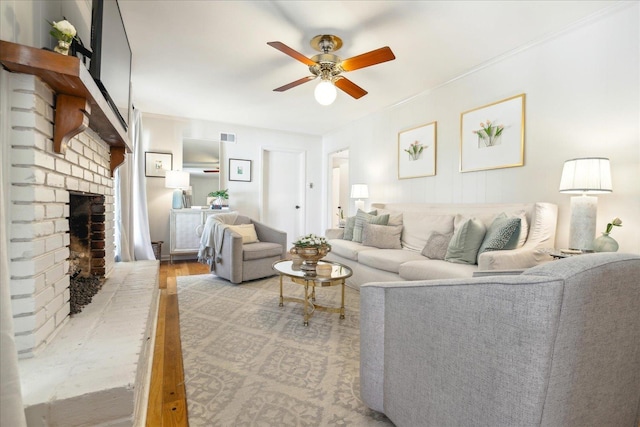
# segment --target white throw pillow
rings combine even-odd
[[[402,225],[398,225],[392,226],[366,223],[363,225],[362,240],[362,245],[385,249],[401,249],[401,243],[400,238],[402,231]]]
[[[242,236],[243,244],[259,242],[258,238],[256,233],[254,224],[241,224],[239,225],[232,225],[228,226],[229,229],[241,235]]]

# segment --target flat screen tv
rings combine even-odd
[[[130,91],[132,54],[117,0],[93,0],[92,7],[91,44],[92,54],[89,71],[126,131],[129,125]]]

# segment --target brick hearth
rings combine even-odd
[[[19,361],[23,398],[28,424],[35,426],[45,425],[56,426],[94,426],[127,427],[144,424],[148,393],[158,298],[158,261],[139,261],[126,263],[117,263],[114,270],[92,302],[80,313],[75,315],[64,325],[54,341],[34,357]]]

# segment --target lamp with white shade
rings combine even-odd
[[[560,193],[582,194],[571,198],[571,213],[569,239],[569,248],[574,250],[589,251],[593,250],[593,242],[596,233],[597,199],[593,194],[612,193],[612,185],[609,158],[590,157],[588,158],[578,158],[565,161],[559,189]]]
[[[364,210],[364,201],[360,199],[366,199],[369,197],[368,188],[368,184],[353,184],[351,188],[351,193],[350,197],[353,199],[358,199],[355,203],[356,210],[359,209]]]
[[[175,209],[181,209],[184,207],[183,203],[183,199],[184,189],[189,188],[190,182],[190,176],[188,172],[184,171],[171,170],[166,172],[165,181],[165,188],[174,188],[173,197],[172,207]]]

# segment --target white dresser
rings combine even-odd
[[[170,263],[173,263],[173,255],[197,254],[200,244],[200,237],[198,236],[197,229],[205,224],[208,217],[212,215],[221,213],[220,210],[198,209],[172,209],[170,212]]]

